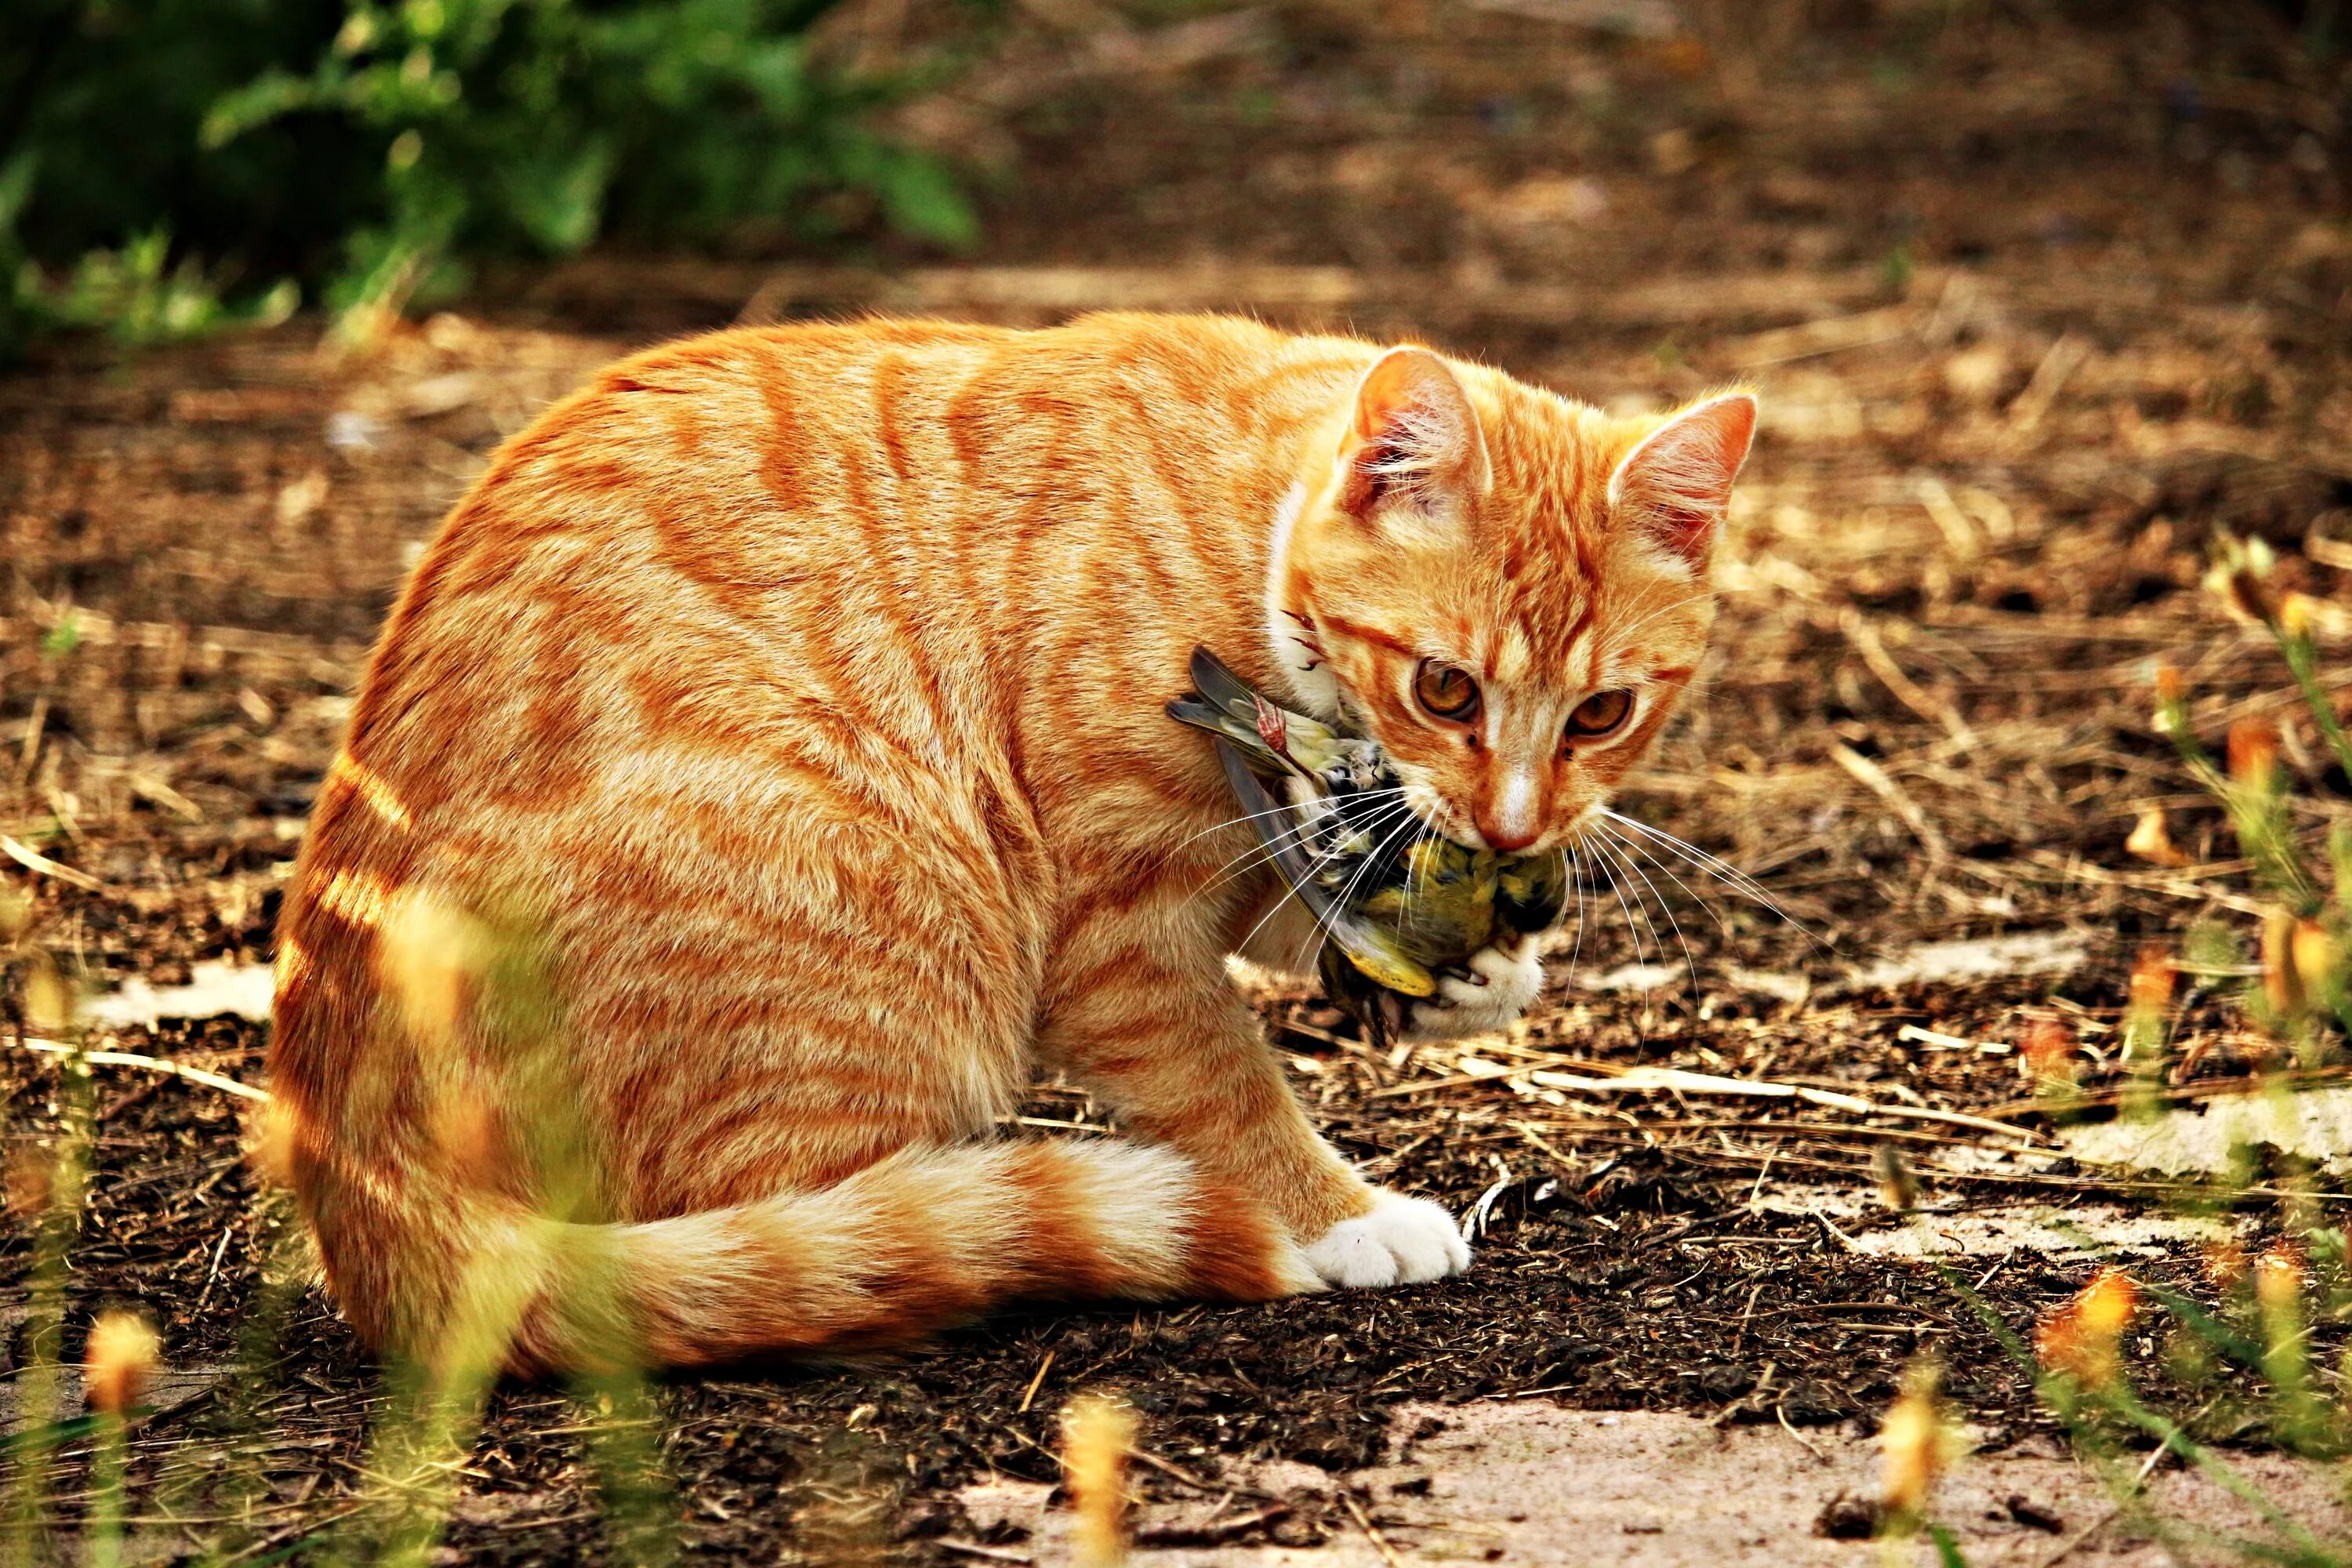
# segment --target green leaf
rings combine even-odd
[[[615,161],[610,146],[600,140],[593,140],[568,159],[546,161],[515,169],[508,176],[509,212],[540,247],[558,255],[576,251],[594,237],[601,225],[604,197]]]
[[[978,218],[940,164],[927,157],[910,153],[893,156],[885,166],[877,182],[877,192],[893,226],[912,236],[954,248],[965,247],[978,237]]]
[[[41,639],[40,647],[43,653],[53,658],[68,657],[77,651],[81,643],[78,615],[70,610]]]
[[[27,148],[17,153],[0,164],[0,245],[8,243],[20,216],[30,200],[38,164],[37,153]]]

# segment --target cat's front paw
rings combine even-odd
[[[1392,1028],[1399,1038],[1417,1042],[1455,1040],[1507,1030],[1526,1011],[1541,991],[1544,973],[1537,942],[1526,941],[1511,951],[1494,945],[1473,954],[1464,966],[1465,973],[1439,973],[1437,993],[1429,998],[1397,999]]]
[[[1472,1252],[1452,1216],[1438,1204],[1380,1189],[1374,1193],[1375,1207],[1367,1215],[1337,1223],[1304,1249],[1307,1259],[1327,1284],[1339,1288],[1376,1288],[1435,1279],[1464,1272],[1469,1265]]]

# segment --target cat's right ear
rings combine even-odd
[[[1392,508],[1408,508],[1423,517],[1450,516],[1490,488],[1491,469],[1481,422],[1458,380],[1441,357],[1424,348],[1402,347],[1389,351],[1367,371],[1356,389],[1351,416],[1340,443],[1336,505],[1343,512],[1369,521]]]

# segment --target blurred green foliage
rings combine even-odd
[[[939,162],[881,139],[864,122],[894,83],[853,80],[812,60],[808,35],[828,0],[7,0],[0,4],[0,353],[57,327],[102,328],[132,343],[184,337],[237,317],[280,315],[296,302],[290,284],[349,319],[447,297],[465,283],[470,263],[492,257],[563,257],[609,232],[663,246],[774,242],[822,232],[840,223],[838,193],[860,193],[895,231],[949,245],[969,238],[973,218]]]

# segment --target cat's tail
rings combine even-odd
[[[777,1353],[855,1352],[900,1344],[1013,1299],[1045,1297],[1260,1300],[1322,1288],[1314,1268],[1261,1203],[1204,1181],[1185,1158],[1164,1147],[1107,1140],[1016,1142],[902,1151],[832,1187],[643,1224],[570,1225],[480,1207],[442,1235],[463,1250],[431,1321],[401,1323],[390,1336],[432,1361],[471,1341],[501,1340],[505,1368],[524,1374],[593,1370],[601,1366],[688,1367]]]

